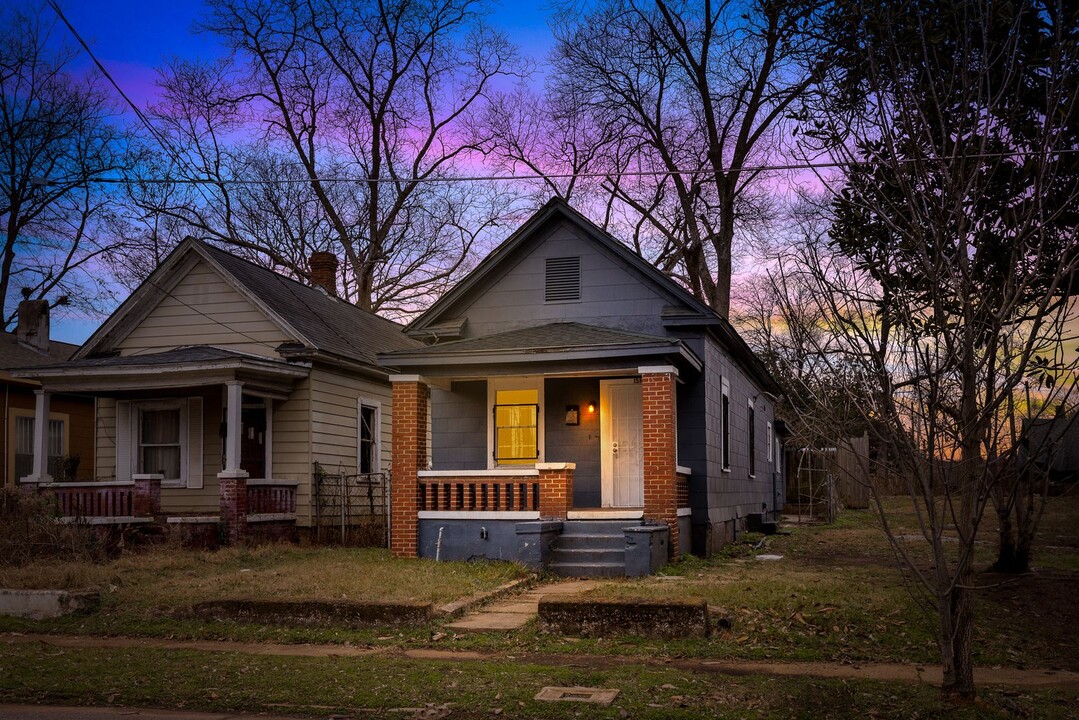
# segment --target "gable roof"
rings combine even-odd
[[[299,346],[287,349],[291,355],[323,353],[377,368],[376,354],[420,346],[419,342],[404,335],[401,325],[361,309],[350,303],[330,296],[323,290],[309,286],[238,257],[194,238],[186,238],[91,337],[74,356],[77,361],[109,349],[126,335],[123,326],[125,320],[137,322],[164,296],[170,294],[161,281],[180,269],[185,258],[195,255],[205,261],[239,292],[260,310]]]
[[[730,323],[649,262],[577,211],[561,198],[553,197],[493,251],[470,273],[426,311],[407,325],[404,332],[421,336],[431,326],[450,319],[443,317],[454,305],[487,279],[495,277],[504,264],[548,223],[561,220],[579,228],[587,238],[618,258],[671,300],[673,304],[664,314],[664,323],[672,327],[705,328],[739,361],[750,375],[764,390],[778,395],[783,391],[768,370]]]
[[[650,263],[573,208],[561,198],[553,197],[483,260],[462,280],[406,326],[405,331],[409,333],[420,331],[438,322],[443,314],[484,280],[495,275],[504,262],[536,235],[539,229],[552,220],[566,221],[582,230],[587,238],[592,240],[649,280],[653,286],[673,301],[684,305],[690,314],[705,317],[718,317],[708,306],[702,303]]]

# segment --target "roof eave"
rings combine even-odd
[[[655,343],[643,345],[622,345],[576,349],[538,349],[510,351],[479,351],[415,355],[411,356],[391,354],[386,356],[380,356],[380,360],[399,369],[431,368],[470,367],[480,365],[550,363],[640,357],[673,356],[679,359],[688,367],[699,372],[703,364],[693,351],[679,343]]]

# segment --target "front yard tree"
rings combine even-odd
[[[619,204],[633,220],[635,236],[650,236],[657,246],[649,253],[659,265],[723,317],[730,312],[732,249],[737,237],[769,221],[773,193],[767,187],[768,175],[755,168],[781,157],[785,137],[784,122],[800,105],[820,66],[812,28],[820,3],[785,0],[755,2],[660,0],[599,0],[583,12],[567,11],[556,27],[555,59],[549,94],[551,106],[588,114],[589,121],[577,125],[605,130],[592,136],[605,144],[600,152],[583,153],[592,169],[612,173],[602,189],[607,207]]]
[[[1072,370],[1060,348],[1064,315],[1077,265],[1076,209],[1079,205],[1079,148],[1076,119],[1079,27],[1074,3],[893,0],[882,3],[844,2],[833,7],[829,32],[837,61],[828,106],[807,128],[847,165],[846,185],[835,201],[828,241],[806,247],[805,258],[828,333],[820,348],[825,367],[840,361],[855,365],[868,390],[861,400],[867,426],[879,452],[899,474],[913,504],[930,556],[921,556],[891,529],[878,496],[877,505],[893,546],[935,612],[937,637],[944,667],[943,695],[964,700],[975,696],[972,664],[975,536],[1004,469],[1017,463],[1018,444],[1012,421],[1016,407],[1031,415],[1058,402]],[[1024,386],[1040,386],[1039,404],[1023,408]]]
[[[302,277],[308,273],[305,260],[310,249],[331,250],[343,260],[342,293],[362,308],[405,315],[445,288],[464,266],[477,235],[497,221],[506,208],[501,189],[448,180],[459,174],[480,140],[471,135],[471,116],[480,112],[495,81],[517,72],[516,51],[503,35],[484,25],[485,5],[477,0],[392,0],[380,3],[213,0],[202,26],[232,50],[232,60],[206,65],[175,63],[162,72],[163,99],[153,114],[172,142],[165,161],[170,177],[200,181],[196,186],[138,189],[134,200],[151,224],[162,215],[182,220],[195,234],[238,249],[253,259]]]
[[[38,11],[13,6],[0,11],[0,226],[3,234],[0,258],[0,327],[8,328],[15,320],[15,310],[22,293],[33,299],[66,297],[76,306],[92,312],[111,295],[108,284],[96,278],[96,261],[118,247],[121,236],[114,231],[114,199],[108,189],[94,180],[122,173],[126,163],[122,140],[107,98],[93,78],[80,78],[68,71],[72,53],[51,48],[48,38],[53,29]]]

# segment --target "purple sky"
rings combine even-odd
[[[212,59],[224,53],[214,37],[193,32],[191,27],[206,7],[203,2],[183,0],[59,0],[67,18],[92,48],[97,57],[132,101],[143,107],[156,97],[155,68],[174,57],[189,59]],[[550,48],[553,40],[547,25],[547,0],[508,0],[503,3],[495,3],[491,23],[504,32],[526,54],[541,59]],[[53,339],[81,344],[96,328],[100,320],[77,317],[66,317],[58,313],[54,318]],[[77,46],[67,29],[58,20],[51,37],[54,42],[72,47]],[[83,54],[78,57],[78,66],[90,67],[91,60]],[[46,10],[44,17],[48,20],[50,11]]]

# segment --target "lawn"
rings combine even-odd
[[[732,629],[707,642],[709,654],[734,657],[867,661],[933,662],[938,656],[933,636],[934,617],[901,570],[873,511],[847,511],[832,525],[794,527],[789,535],[771,536],[759,550],[752,548],[760,539],[755,536],[706,562],[692,557],[668,567],[660,577],[608,583],[590,593],[596,598],[702,599],[732,622]],[[994,559],[996,516],[988,515],[979,535],[977,563],[979,567],[975,654],[978,664],[1079,669],[1079,570],[1079,497],[1052,498],[1046,510],[1034,559],[1035,572],[1019,577],[1001,576],[985,571]],[[889,519],[914,556],[928,560],[928,546],[919,536],[914,515],[902,498],[890,498],[885,506]],[[755,554],[782,554],[780,561],[757,561]]]
[[[942,707],[937,689],[924,684],[830,680],[798,677],[734,676],[682,670],[647,661],[631,664],[546,663],[541,659],[503,657],[461,662],[411,659],[389,655],[354,658],[275,657],[145,649],[81,649],[77,651],[25,644],[0,646],[0,702],[159,707],[191,710],[267,712],[271,714],[362,717],[543,718],[770,718],[895,719],[945,717],[957,719],[1031,717],[1050,719],[1075,717],[1076,697],[1060,691],[983,690],[978,705]],[[620,693],[610,708],[573,702],[543,703],[533,698],[543,686],[616,688]]]

